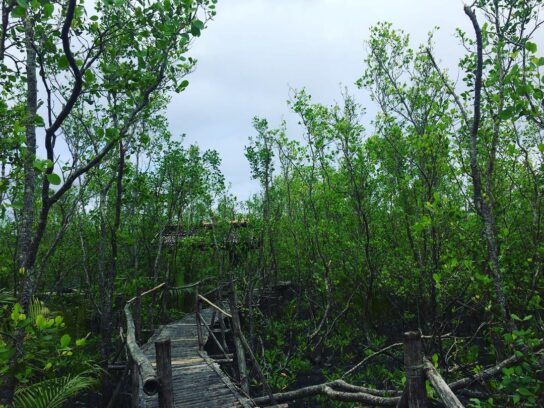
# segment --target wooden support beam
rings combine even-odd
[[[205,320],[200,314],[199,317],[202,323],[205,327],[212,338],[223,354],[225,358],[228,358],[227,354],[228,354],[221,344],[220,343],[213,332],[208,325]]]
[[[198,298],[207,303],[207,304],[221,313],[225,316],[230,318],[234,317],[232,315],[225,311],[202,295],[198,295]]]
[[[246,362],[245,357],[244,347],[241,340],[241,326],[240,322],[237,308],[236,304],[236,300],[234,292],[231,292],[229,296],[229,304],[231,312],[233,332],[234,334],[234,341],[236,352],[237,363],[240,380],[241,388],[243,392],[247,395],[249,395],[249,385]]]
[[[406,377],[407,396],[408,408],[428,408],[428,402],[426,394],[424,373],[423,366],[423,354],[421,338],[421,334],[418,332],[413,331],[404,333],[404,358]]]
[[[141,310],[141,289],[139,286],[136,290],[136,294],[133,306],[134,314],[134,316],[135,338],[137,342],[141,340],[142,327]]]
[[[134,408],[138,408],[139,406],[139,377],[138,368],[137,364],[133,361],[131,363],[131,407]]]
[[[259,377],[262,382],[265,389],[272,402],[272,403],[276,403],[275,399],[266,379],[256,358],[254,355],[250,346],[242,332],[240,332],[240,339],[243,345],[246,349],[249,355],[255,369]]]
[[[430,361],[424,357],[424,370],[427,377],[430,381],[442,400],[446,408],[464,408],[464,407],[457,397],[452,391],[448,385],[441,376]]]
[[[159,377],[159,408],[174,408],[174,402],[172,378],[171,357],[171,350],[170,339],[155,342],[156,360],[157,373]]]
[[[201,325],[200,326],[201,321],[200,310],[199,288],[197,285],[195,288],[195,321],[197,326],[198,346],[198,350],[202,350],[204,345],[203,343],[203,339]]]

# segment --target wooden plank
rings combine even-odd
[[[170,340],[171,346],[172,385],[174,398],[174,404],[175,408],[253,407],[254,405],[249,399],[242,396],[239,391],[225,374],[220,370],[219,365],[210,358],[205,351],[198,351],[198,332],[195,320],[195,315],[189,315],[181,320],[159,327],[150,338],[147,344],[142,347],[146,355],[150,360],[154,360],[156,354],[153,345],[156,341]],[[140,408],[159,408],[157,396],[145,396],[140,388]],[[201,310],[202,323],[211,324],[213,311],[210,307]],[[208,331],[203,331],[202,336],[202,342],[205,343],[209,337]]]

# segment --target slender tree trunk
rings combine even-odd
[[[474,90],[474,109],[472,126],[470,134],[470,164],[473,187],[474,202],[476,210],[479,214],[484,224],[483,234],[487,244],[490,267],[492,273],[497,303],[503,318],[506,324],[506,328],[510,330],[514,329],[515,325],[510,316],[508,310],[508,306],[504,290],[500,268],[498,243],[497,242],[496,223],[494,214],[488,198],[483,196],[481,176],[478,164],[478,141],[481,118],[481,99],[483,68],[483,50],[482,33],[475,13],[469,6],[465,6],[464,10],[466,15],[470,18],[476,35],[477,55],[477,60]],[[488,190],[487,197],[492,193]]]
[[[32,280],[33,269],[25,267],[32,243],[32,237],[35,214],[36,182],[36,173],[34,169],[34,161],[36,157],[36,131],[35,120],[37,112],[37,87],[36,64],[36,53],[33,47],[33,25],[31,20],[27,18],[24,23],[25,31],[26,69],[27,80],[26,103],[26,124],[25,137],[26,149],[23,166],[24,177],[23,204],[18,241],[18,254],[21,271],[24,275],[23,283],[24,287],[21,291],[20,305],[26,310],[32,295],[33,279]],[[10,404],[14,395],[16,384],[15,372],[10,372],[3,380],[0,404]],[[14,370],[23,353],[24,331],[18,330],[14,337],[14,346],[16,351],[10,361],[10,369]],[[7,4],[3,2],[3,13]],[[3,59],[3,44],[1,53]],[[4,44],[4,35],[1,39]],[[2,30],[6,29],[3,25]]]
[[[118,245],[118,234],[121,222],[122,197],[123,191],[123,180],[125,164],[125,151],[122,141],[119,141],[119,155],[116,179],[116,189],[114,219],[113,224],[111,229],[110,244],[111,249],[110,264],[107,271],[102,289],[104,299],[101,318],[101,350],[105,368],[108,368],[108,360],[111,353],[112,332],[113,320],[113,309],[116,273],[117,269]],[[106,405],[110,398],[111,388],[109,382],[105,375],[105,380],[103,384],[103,405]]]
[[[33,31],[32,22],[27,19],[25,22],[25,43],[27,63],[26,66],[27,84],[26,101],[26,129],[25,133],[26,145],[23,168],[24,176],[23,207],[21,215],[21,225],[19,233],[19,257],[21,266],[23,268],[31,245],[34,220],[35,216],[36,178],[36,173],[34,167],[34,162],[36,158],[36,131],[35,120],[37,112],[37,88],[36,65],[36,53],[32,45]]]
[[[11,0],[2,0],[2,21],[0,33],[0,63],[2,63],[4,59],[5,53],[7,36],[9,21],[9,16],[13,8],[16,3]]]

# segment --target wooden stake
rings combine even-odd
[[[159,408],[174,408],[174,406],[171,360],[171,350],[170,339],[166,339],[166,340],[155,342],[157,374],[159,378]]]
[[[423,367],[423,355],[421,337],[420,332],[406,332],[404,335],[404,359],[406,375],[406,382],[408,402],[408,408],[428,408],[428,403],[425,386],[425,379]]]
[[[241,326],[238,312],[236,304],[236,301],[233,284],[232,286],[232,290],[229,296],[229,304],[232,317],[232,323],[236,353],[238,369],[240,378],[241,388],[247,396],[249,394],[249,382],[248,380],[244,349],[241,338]]]
[[[133,361],[131,361],[131,407],[134,408],[138,408],[139,406],[139,375],[138,368],[137,364]]]

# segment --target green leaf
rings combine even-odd
[[[203,28],[203,24],[201,21],[197,20],[196,20],[191,23],[191,33],[192,35],[197,37],[200,36],[202,28]]]
[[[47,178],[50,183],[54,185],[58,185],[61,183],[61,179],[60,176],[54,173],[49,173],[51,174],[47,174]]]
[[[12,16],[16,18],[21,18],[25,16],[26,15],[26,11],[24,7],[18,6],[14,8],[14,9],[12,12]]]
[[[540,143],[542,144],[538,144],[538,146],[537,146],[539,151],[542,152],[544,152],[544,144]]]
[[[181,92],[185,90],[189,84],[189,81],[187,80],[183,80],[176,89],[176,92]]]
[[[69,63],[67,58],[66,55],[62,55],[58,60],[58,65],[59,69],[63,70],[68,68],[69,67]]]
[[[86,70],[84,76],[86,81],[89,82],[93,82],[95,80],[95,76],[92,70]]]
[[[194,20],[192,23],[193,25],[197,27],[201,30],[204,29],[204,23],[202,21],[198,20]]]
[[[60,346],[61,348],[65,348],[68,347],[71,341],[71,337],[67,334],[65,334],[61,337],[60,342]]]
[[[533,53],[535,53],[537,50],[537,45],[535,43],[528,41],[525,44],[525,48],[529,51]]]
[[[507,107],[499,113],[499,118],[503,120],[507,120],[511,118],[514,114],[515,112],[514,107],[511,106]]]
[[[44,17],[48,18],[52,16],[54,11],[54,5],[50,3],[45,3],[43,7],[44,7]]]
[[[119,132],[118,129],[114,128],[110,128],[106,129],[106,134],[105,132],[106,137],[108,140],[112,140],[118,137],[119,136]]]
[[[46,166],[46,162],[43,160],[36,159],[33,163],[33,168],[38,171],[41,172],[45,169]]]

